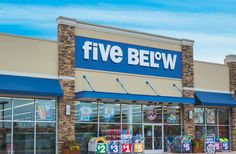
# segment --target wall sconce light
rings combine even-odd
[[[71,107],[69,103],[67,103],[65,107],[65,114],[66,116],[70,116],[71,114]]]
[[[193,118],[193,111],[191,110],[188,111],[188,116],[189,120],[192,120]]]

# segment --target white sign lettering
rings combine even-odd
[[[127,63],[130,65],[137,65],[146,67],[159,68],[162,63],[163,68],[165,69],[169,69],[174,70],[175,68],[177,58],[177,54],[173,54],[157,51],[152,51],[140,49],[132,48],[128,48],[126,52],[127,52]],[[98,43],[89,41],[85,41],[82,48],[83,50],[83,57],[86,61],[87,60],[91,59],[98,62],[99,58],[104,62],[106,62],[110,60],[114,63],[120,63],[123,61],[123,57],[124,55],[121,47],[117,45],[111,45],[109,44],[105,45],[102,43]]]

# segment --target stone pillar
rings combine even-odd
[[[236,98],[235,96],[236,86],[236,55],[227,55],[225,59],[225,64],[227,64],[229,68],[230,87],[230,91],[234,93],[234,98]],[[231,108],[231,118],[232,116],[231,123],[231,146],[233,151],[236,151],[236,107],[232,107],[234,108]]]
[[[194,84],[194,70],[193,51],[193,44],[189,45],[191,44],[185,45],[186,44],[182,45],[182,79],[183,93],[183,97],[193,98],[194,96],[194,90],[193,92]],[[195,136],[195,130],[194,119],[194,115],[192,120],[189,120],[189,118],[188,114],[190,110],[194,113],[194,105],[184,105],[183,108],[183,133],[186,135]]]
[[[75,48],[74,50],[75,42],[74,38],[75,34],[75,26],[73,26],[69,24],[65,24],[61,23],[60,18],[59,16],[58,21],[58,74],[60,79],[60,83],[64,93],[63,98],[59,99],[58,110],[58,148],[59,154],[61,153],[61,150],[66,140],[75,139],[74,117],[74,100],[75,94],[74,96],[75,86],[75,78],[74,57]],[[65,112],[65,108],[66,104],[70,104],[71,108],[71,115],[66,117]]]

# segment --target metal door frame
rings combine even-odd
[[[163,124],[159,123],[161,124],[146,123],[144,123],[142,129],[143,134],[142,134],[144,137],[144,127],[147,126],[152,126],[152,150],[145,150],[145,152],[146,154],[163,153],[164,151],[164,131]],[[162,149],[155,150],[154,147],[154,127],[157,126],[161,126],[162,134]]]

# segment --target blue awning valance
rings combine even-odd
[[[165,96],[160,96],[144,95],[134,94],[116,93],[103,92],[87,91],[84,91],[76,93],[76,99],[81,100],[95,100],[99,99],[114,100],[134,101],[139,101],[152,102],[156,102],[173,103],[177,103],[190,104],[194,104],[195,102],[194,98],[175,97]]]
[[[6,75],[0,75],[0,93],[9,94],[25,95],[38,96],[63,96],[63,93],[58,80],[54,79],[37,78],[29,77],[18,76]]]
[[[208,92],[196,91],[195,94],[196,104],[200,105],[215,106],[236,106],[236,102],[233,97],[232,94],[224,93],[216,93]]]

